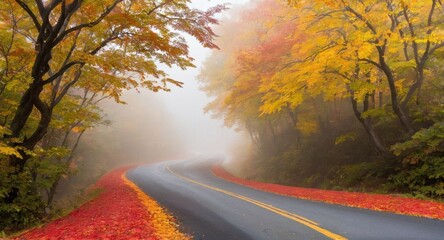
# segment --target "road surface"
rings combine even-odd
[[[252,189],[223,180],[213,175],[210,169],[213,161],[193,160],[191,161],[173,161],[147,165],[135,168],[127,173],[127,177],[137,185],[150,196],[164,206],[178,219],[183,231],[191,235],[196,239],[221,240],[250,239],[254,240],[267,239],[277,239],[281,240],[292,239],[383,239],[418,240],[422,239],[433,240],[444,240],[444,221],[387,213],[298,199]]]

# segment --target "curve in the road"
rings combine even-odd
[[[304,225],[332,239],[339,240],[345,240],[348,238],[341,236],[321,227],[320,227],[318,223],[298,215],[294,214],[273,206],[241,195],[208,185],[180,175],[171,170],[170,167],[166,167],[167,170],[174,175],[191,183],[228,195],[250,203],[270,211],[287,218]]]
[[[176,161],[147,165],[136,168],[127,173],[128,178],[177,217],[184,231],[198,239],[220,240],[251,239],[257,240],[268,239],[366,239],[440,240],[444,239],[444,221],[368,210],[293,198],[253,189],[223,180],[213,175],[210,169],[213,162],[196,160],[194,161]]]

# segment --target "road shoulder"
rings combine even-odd
[[[444,220],[444,204],[439,202],[403,197],[380,194],[360,193],[355,192],[339,191],[316,189],[296,187],[260,182],[253,181],[240,178],[233,175],[220,165],[216,164],[211,168],[214,175],[222,179],[238,184],[259,190],[292,197],[329,203],[372,210],[388,212],[407,215],[417,216]]]

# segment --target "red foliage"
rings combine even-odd
[[[121,175],[129,168],[122,168],[111,171],[104,176],[93,186],[103,190],[97,198],[87,203],[67,216],[52,222],[41,228],[34,229],[20,236],[15,239],[118,239],[157,239],[154,234],[154,230],[150,222],[150,218],[144,206],[138,198],[136,192],[123,182]]]
[[[239,178],[236,177],[227,172],[224,168],[218,165],[214,165],[212,170],[215,175],[226,180],[256,189],[279,194],[304,199],[319,201],[348,206],[388,212],[426,217],[431,218],[444,219],[444,204],[438,202],[402,197],[379,194],[358,193],[354,192],[338,191],[316,189],[295,187],[252,181]]]

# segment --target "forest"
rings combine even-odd
[[[57,209],[54,205],[54,198],[60,182],[79,172],[78,157],[75,152],[84,133],[96,127],[109,124],[100,104],[104,100],[125,104],[121,97],[123,93],[131,89],[146,89],[153,92],[169,91],[172,86],[182,87],[183,82],[172,78],[158,66],[176,67],[186,69],[194,66],[183,34],[194,38],[207,48],[217,48],[213,42],[215,35],[211,27],[219,21],[214,16],[225,9],[226,5],[217,5],[205,11],[191,8],[186,0],[165,1],[81,0],[56,0],[50,1],[2,0],[0,4],[0,190],[0,235],[29,227],[57,216]],[[106,146],[102,149],[112,150],[113,137],[97,142]],[[103,159],[95,159],[89,166],[102,163]],[[80,169],[86,171],[85,177],[92,169]],[[90,151],[101,147],[96,145]]]
[[[242,11],[233,9],[216,31],[222,36],[216,42],[221,49],[212,53],[203,66],[200,75],[201,88],[214,99],[205,109],[216,117],[224,119],[226,125],[247,132],[254,147],[249,158],[244,160],[237,175],[250,179],[289,185],[341,190],[404,194],[424,198],[444,199],[444,5],[439,0],[421,1],[412,0],[356,1],[347,0],[285,1],[261,0],[249,5],[247,10]]]
[[[256,0],[239,7],[222,4],[203,10],[192,8],[189,0],[0,0],[0,237],[49,221],[60,213],[55,198],[65,180],[77,174],[96,174],[90,166],[103,164],[103,159],[96,159],[88,163],[91,168],[79,168],[79,145],[92,130],[110,124],[103,109],[111,103],[126,104],[122,96],[129,91],[169,92],[172,87],[183,87],[183,79],[174,79],[163,69],[176,67],[182,70],[196,67],[200,69],[199,82],[203,91],[212,98],[205,111],[224,121],[225,125],[246,133],[253,147],[248,150],[248,157],[236,159],[238,175],[250,179],[287,185],[328,189],[399,194],[442,201],[444,197],[444,8],[442,0],[358,0]],[[166,117],[154,102],[135,105],[146,113],[155,112],[159,117],[153,120],[156,130],[151,136],[142,136],[141,131],[120,129],[121,143],[114,142],[113,133],[99,135],[104,139],[87,139],[89,144],[82,150],[92,158],[99,158],[97,152],[104,150],[109,158],[117,158],[127,153],[138,154],[125,145],[136,145],[145,140],[155,142],[154,135],[168,130]],[[195,66],[186,37],[194,38],[205,48],[213,50],[202,66]],[[141,115],[124,115],[120,119],[137,118]],[[179,142],[172,153],[181,147]]]

